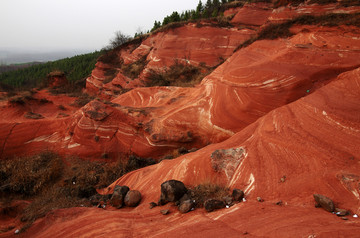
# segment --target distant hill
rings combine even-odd
[[[53,61],[64,58],[87,53],[90,51],[80,50],[58,50],[54,51],[54,50],[50,51],[38,50],[30,50],[14,49],[0,48],[0,65],[21,64],[31,62],[44,62]]]
[[[13,87],[18,88],[22,88],[35,87],[39,85],[46,77],[46,75],[55,70],[60,70],[66,73],[67,78],[71,81],[76,81],[82,79],[90,74],[95,65],[97,58],[100,56],[101,52],[97,51],[92,53],[84,54],[58,60],[52,62],[42,63],[31,63],[34,64],[28,67],[24,66],[25,67],[13,66],[18,68],[18,70],[12,71],[4,72],[0,74],[0,83]],[[8,68],[12,66],[4,66],[4,68]]]
[[[35,65],[42,64],[42,62],[30,62],[28,63],[16,64],[4,65],[0,65],[0,74],[5,72],[12,71],[25,68]]]

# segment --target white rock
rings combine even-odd
[[[358,218],[358,215],[356,214],[353,215],[354,218]]]
[[[243,198],[243,202],[246,202],[246,200],[247,199]]]
[[[20,230],[18,229],[16,230],[15,231],[14,233],[16,234],[19,234]]]

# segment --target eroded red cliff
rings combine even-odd
[[[254,4],[229,11],[226,15],[235,14],[230,28],[218,28],[206,22],[199,27],[192,23],[151,35],[142,41],[122,48],[114,53],[110,62],[99,61],[87,81],[86,91],[100,97],[80,108],[72,106],[74,99],[49,95],[43,90],[33,96],[39,99],[23,104],[2,102],[0,133],[1,156],[29,153],[50,149],[64,155],[76,155],[90,159],[99,159],[103,156],[115,160],[119,154],[135,154],[142,157],[160,158],[181,147],[202,149],[171,160],[164,160],[157,164],[131,172],[120,178],[100,193],[111,193],[115,185],[126,185],[141,192],[144,198],[138,207],[121,209],[77,208],[54,211],[36,222],[25,235],[31,234],[38,237],[110,236],[125,237],[177,237],[184,236],[217,237],[221,236],[284,237],[327,237],[336,236],[357,237],[360,221],[353,217],[343,220],[321,209],[314,208],[313,193],[319,193],[331,197],[337,206],[349,210],[353,214],[360,214],[359,190],[360,174],[360,57],[360,30],[358,25],[321,26],[317,25],[294,25],[289,29],[293,36],[272,40],[258,40],[246,47],[234,50],[270,23],[283,21],[303,14],[348,13],[359,12],[356,7],[342,8],[335,4],[290,6],[273,9],[267,4]],[[173,212],[165,217],[159,213],[161,208],[148,209],[148,203],[159,200],[160,184],[169,179],[181,180],[190,187],[204,182],[244,189],[247,201],[209,214],[201,209],[182,215],[169,204],[163,207]],[[179,62],[212,71],[195,87],[180,87],[168,86],[144,87],[150,71],[160,72]],[[64,115],[59,116],[59,105],[65,106]],[[46,98],[54,103],[41,103],[40,98]],[[264,199],[263,203],[257,202],[257,197]]]

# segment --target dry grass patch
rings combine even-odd
[[[191,198],[196,201],[195,202],[195,206],[198,207],[203,207],[205,201],[209,199],[223,200],[224,197],[229,196],[229,188],[226,187],[221,185],[210,183],[205,183],[196,186],[191,189]]]

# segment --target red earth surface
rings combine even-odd
[[[224,15],[235,14],[230,29],[203,22],[201,28],[191,23],[150,35],[139,44],[127,46],[116,51],[118,65],[99,61],[87,81],[86,91],[99,97],[81,108],[74,106],[75,98],[62,95],[52,95],[45,90],[37,91],[23,104],[9,102],[5,100],[0,102],[0,156],[31,154],[47,149],[63,155],[75,155],[89,159],[100,159],[105,152],[112,161],[120,154],[134,154],[141,157],[160,158],[182,147],[200,149],[172,160],[164,160],[159,163],[124,175],[107,188],[98,192],[103,194],[111,193],[115,185],[126,185],[141,192],[144,197],[138,207],[118,210],[109,206],[105,209],[81,207],[55,210],[38,220],[24,233],[18,236],[27,237],[225,237],[357,237],[360,231],[360,220],[352,215],[360,214],[360,28],[355,26],[322,26],[296,25],[291,27],[292,37],[273,40],[260,40],[236,51],[237,46],[254,36],[266,24],[283,21],[302,14],[347,13],[360,12],[356,7],[342,8],[335,4],[289,6],[273,9],[267,4],[251,4],[231,11]],[[158,201],[161,183],[170,179],[177,179],[189,186],[211,183],[244,190],[246,201],[228,208],[209,213],[200,208],[183,215],[171,204],[150,209],[148,203]],[[146,74],[151,70],[160,71],[177,62],[214,69],[195,87],[143,87]],[[352,214],[345,220],[314,206],[313,193],[323,194],[333,199],[336,207],[349,210]],[[130,78],[124,74],[122,66],[137,62],[146,57],[146,64],[136,78]],[[22,224],[14,218],[0,217],[3,224],[12,224],[13,230],[0,233],[0,237],[9,237]],[[131,90],[120,95],[114,93],[116,88]],[[165,217],[160,213],[160,209],[168,209],[172,212]],[[232,154],[218,159],[213,153],[227,153]],[[264,201],[259,203],[256,197],[261,197]],[[109,77],[109,70],[115,72]]]

